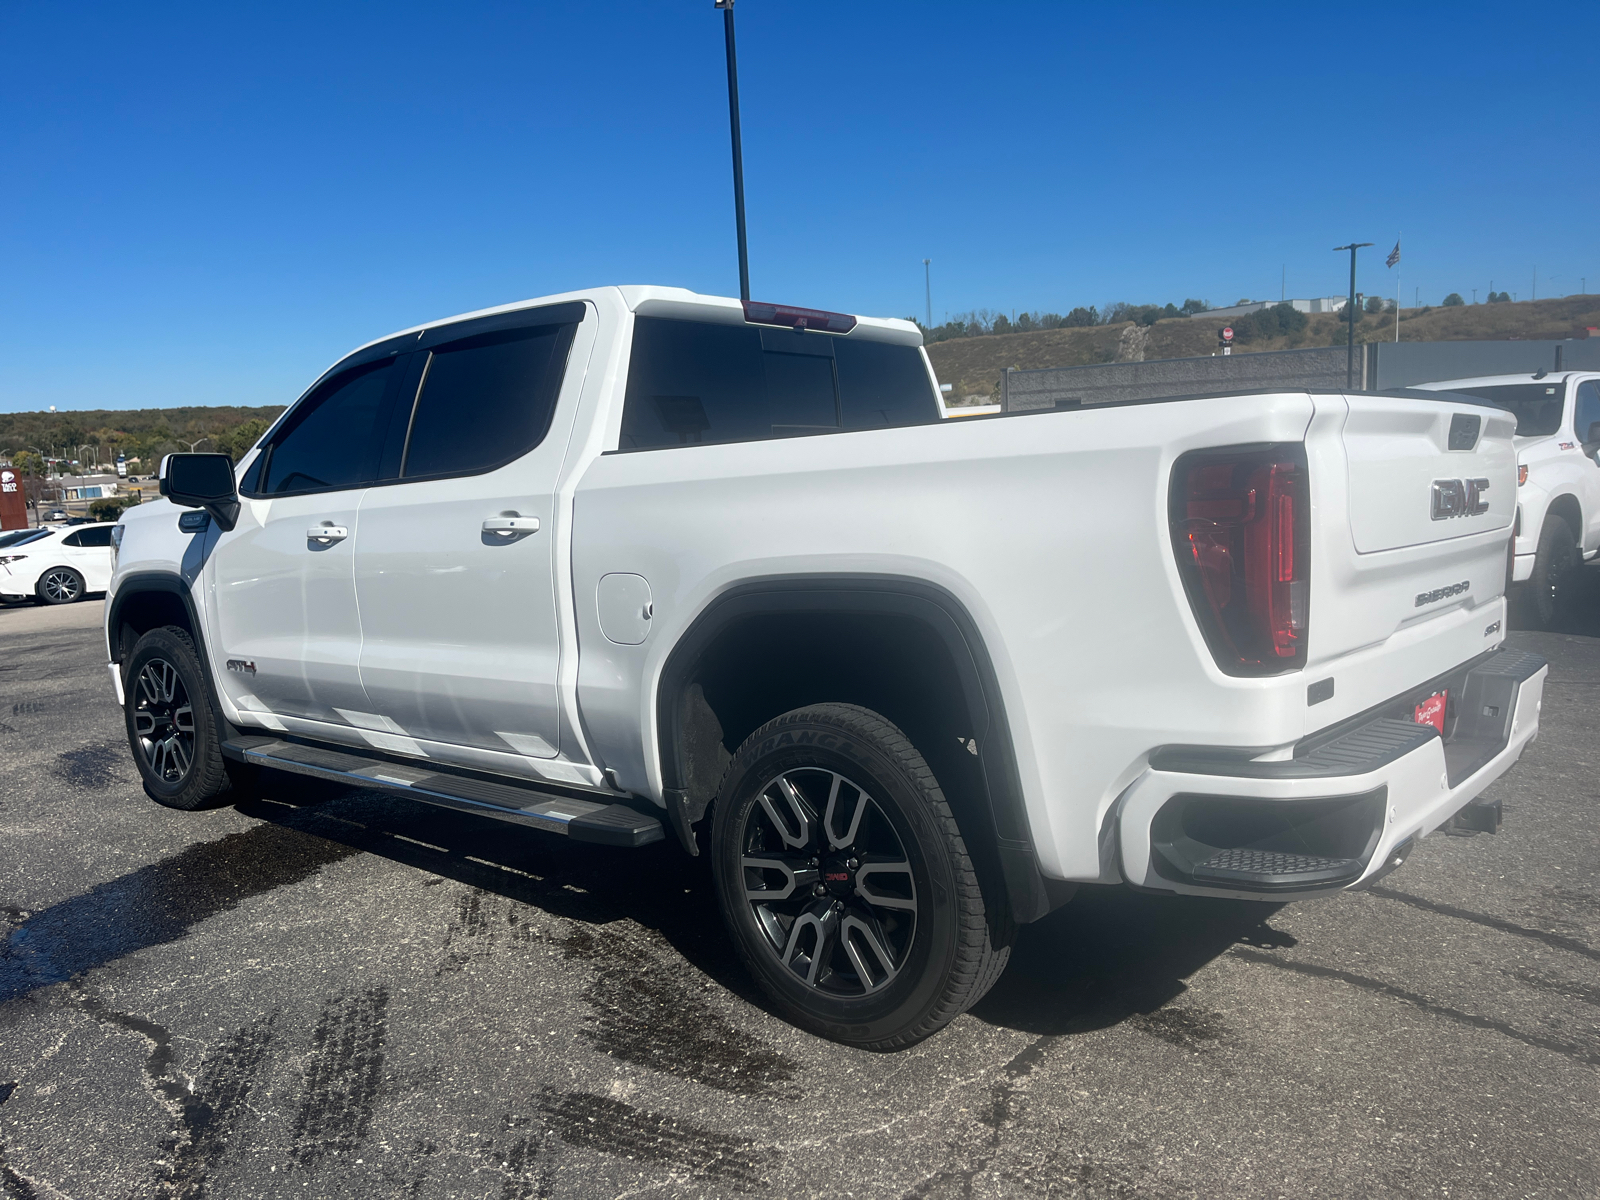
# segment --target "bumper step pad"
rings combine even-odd
[[[1256,890],[1267,888],[1294,889],[1334,885],[1355,880],[1362,874],[1365,865],[1360,859],[1327,857],[1278,851],[1244,848],[1232,848],[1222,850],[1194,866],[1190,873],[1195,882],[1238,886]]]
[[[414,765],[272,738],[245,736],[223,742],[223,753],[235,760],[348,785],[405,795],[423,802],[568,836],[575,841],[632,848],[663,840],[664,831],[660,820],[629,806],[562,795],[532,787],[428,770]]]

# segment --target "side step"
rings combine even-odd
[[[350,785],[406,795],[416,800],[567,836],[575,841],[636,848],[665,839],[661,821],[621,803],[609,804],[545,792],[536,788],[443,773],[318,746],[313,746],[265,737],[242,736],[223,742],[222,751],[229,758],[278,770]]]

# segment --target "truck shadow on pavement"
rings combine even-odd
[[[361,791],[291,800],[305,789],[301,779],[267,777],[262,799],[237,806],[244,814],[314,835],[351,850],[370,853],[583,925],[604,926],[624,919],[655,932],[678,954],[713,981],[756,1007],[772,1012],[760,990],[743,969],[725,932],[706,859],[688,859],[670,842],[631,851],[592,846],[390,796]],[[1115,887],[1086,887],[1064,908],[1022,930],[1003,978],[972,1013],[987,1024],[1041,1034],[1067,1034],[1104,1028],[1132,1017],[1147,1017],[1185,991],[1185,978],[1237,944],[1284,949],[1295,941],[1265,924],[1280,904],[1143,895]]]
[[[994,988],[972,1011],[974,1017],[994,1025],[1042,1035],[1065,1035],[1101,1029],[1132,1019],[1147,1019],[1186,991],[1185,979],[1236,945],[1281,949],[1295,946],[1295,938],[1271,928],[1266,922],[1284,906],[1270,902],[1153,895],[1118,887],[1083,887],[1068,905],[1020,930],[1009,965]],[[1175,1009],[1156,1019],[1168,1040],[1208,1040],[1202,1028],[1178,1028],[1185,1020]]]

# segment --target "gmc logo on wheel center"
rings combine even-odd
[[[1489,502],[1482,496],[1490,487],[1490,480],[1483,478],[1463,480],[1456,479],[1432,481],[1431,520],[1441,520],[1461,516],[1479,515],[1489,510]]]

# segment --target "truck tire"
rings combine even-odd
[[[721,909],[743,962],[786,1017],[798,1025],[838,1041],[873,1050],[898,1049],[928,1037],[975,1003],[998,977],[1010,954],[1010,918],[991,922],[973,863],[951,809],[923,757],[895,725],[864,707],[827,703],[790,711],[754,731],[734,755],[720,788],[712,825],[711,858]]]
[[[125,722],[129,743],[147,795],[164,806],[189,812],[217,805],[231,792],[245,787],[256,778],[252,767],[227,761],[221,753],[222,720],[208,678],[189,634],[181,628],[169,626],[149,630],[135,644],[125,671]]]
[[[1552,515],[1547,517],[1541,530],[1532,574],[1522,589],[1523,624],[1532,629],[1547,630],[1552,628],[1564,611],[1571,572],[1582,563],[1576,536],[1563,517]]]
[[[82,599],[85,593],[85,581],[80,573],[69,567],[58,566],[49,569],[40,578],[36,586],[37,603],[44,605],[60,605],[74,603]]]

